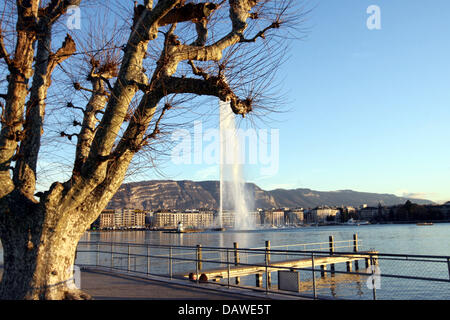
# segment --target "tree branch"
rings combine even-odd
[[[232,90],[223,77],[210,76],[208,79],[181,78],[171,76],[173,77],[162,78],[165,94],[176,94],[189,93],[199,95],[205,95],[214,96],[223,101],[229,101],[233,112],[243,116],[252,111],[252,100],[248,98],[244,99],[240,99]]]
[[[0,59],[4,59],[4,60],[8,67],[10,67],[12,66],[12,62],[10,58],[10,56],[6,49],[4,42],[3,33],[3,31],[0,27]]]
[[[25,136],[20,145],[19,152],[20,156],[16,163],[13,180],[17,188],[21,189],[26,194],[34,195],[35,190],[37,161],[41,143],[41,137],[43,128],[45,108],[48,89],[51,84],[51,76],[56,66],[73,54],[76,50],[75,43],[69,35],[67,35],[60,49],[54,54],[50,52],[52,32],[49,26],[45,32],[39,35],[37,52],[36,57],[35,72],[31,89],[30,98],[27,104],[26,116],[25,120],[24,129]]]

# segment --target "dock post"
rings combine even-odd
[[[267,289],[271,287],[271,275],[269,271],[268,273],[268,267],[270,264],[270,242],[268,239],[265,243],[266,247],[265,256],[266,274],[266,289]]]
[[[353,237],[353,250],[356,254],[358,251],[358,234],[354,234]],[[355,260],[355,270],[358,270],[359,268],[358,260]]]
[[[347,267],[347,272],[352,272],[352,262],[351,261],[347,261],[346,263]]]
[[[322,278],[326,277],[326,273],[327,267],[326,265],[322,265],[320,266],[321,272],[321,276]]]
[[[235,266],[238,266],[240,262],[238,247],[238,243],[236,242],[234,242],[234,258]],[[236,277],[235,279],[235,283],[238,285],[240,282],[240,277]]]
[[[370,267],[370,258],[366,257],[365,259],[365,263],[366,269]]]
[[[257,273],[256,275],[255,273],[256,283],[256,287],[262,288],[262,281],[263,283],[262,277],[262,273]]]
[[[329,243],[330,255],[333,255],[335,250],[334,240],[334,236],[330,235],[332,236],[329,236]],[[335,266],[335,264],[330,264],[331,275],[334,276]]]

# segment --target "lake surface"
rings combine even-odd
[[[374,249],[381,253],[394,254],[450,256],[450,223],[436,223],[431,226],[418,226],[414,224],[393,224],[350,226],[326,226],[245,231],[206,232],[178,234],[159,231],[90,231],[83,234],[82,241],[124,242],[143,244],[159,244],[181,246],[195,246],[200,243],[203,247],[225,247],[232,248],[234,242],[238,242],[240,248],[263,248],[268,239],[271,243],[271,249],[310,250],[318,249],[318,246],[291,246],[295,244],[322,243],[322,250],[328,250],[328,236],[334,236],[336,251],[352,251],[351,247],[339,248],[351,245],[347,240],[352,240],[354,234],[358,234],[360,251]],[[376,292],[377,299],[417,299],[450,300],[449,263],[444,259],[436,263],[426,263],[412,259],[405,261],[384,260],[380,258],[379,270],[382,275],[381,286]],[[329,276],[321,279],[319,271],[315,278],[316,292],[321,296],[349,299],[373,299],[373,292],[367,284],[368,275],[346,275],[337,273],[335,277]],[[161,256],[161,259],[152,259],[150,273],[168,275],[167,250],[156,251],[152,248],[152,254]],[[110,247],[108,245],[100,249],[106,252],[99,256],[89,253],[78,257],[77,263],[95,263],[96,258],[103,264],[109,265],[111,259],[109,253]],[[312,295],[312,272],[305,270],[300,272],[301,284],[301,291],[308,295]],[[418,277],[430,277],[445,280],[438,282],[393,278],[388,275],[408,275]],[[174,262],[174,274],[195,270],[195,265]],[[147,267],[147,258],[132,260],[135,269],[145,272]],[[241,284],[255,286],[255,275],[241,278]],[[243,254],[240,262],[247,263],[255,262],[254,258]],[[128,259],[115,256],[115,263],[122,263],[125,268]],[[370,268],[366,269],[363,260],[360,264],[361,272],[371,272]],[[336,265],[336,271],[345,271],[345,264]],[[273,272],[272,283],[277,286],[277,273]],[[204,269],[217,268],[217,264],[210,266],[205,262]],[[3,263],[2,250],[0,246],[0,263]],[[134,252],[146,255],[145,252]],[[222,254],[222,261],[226,260]]]
[[[335,241],[351,240],[354,233],[358,234],[361,250],[375,249],[381,253],[412,254],[421,255],[450,255],[450,223],[442,223],[429,226],[418,226],[414,224],[394,224],[350,226],[329,226],[294,228],[260,230],[237,232],[211,232],[176,234],[157,231],[134,231],[100,232],[90,231],[83,236],[82,241],[106,241],[180,245],[193,246],[198,245],[216,247],[233,247],[233,242],[238,242],[240,248],[251,248],[264,247],[266,239],[270,241],[272,248],[281,247],[287,245],[308,243],[327,242],[330,235],[334,236]]]

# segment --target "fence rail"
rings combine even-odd
[[[300,245],[283,245],[271,246],[267,241],[265,247],[255,248],[239,248],[237,243],[233,247],[185,246],[162,244],[145,244],[114,242],[80,242],[78,246],[76,264],[80,266],[93,267],[101,267],[149,276],[154,275],[200,282],[206,282],[228,287],[244,287],[269,293],[273,292],[310,298],[367,299],[450,299],[450,256],[409,255],[381,253],[374,251],[361,251],[360,242],[356,236],[352,241],[335,241],[331,236],[329,242],[309,244],[301,244],[306,247],[321,246],[322,250],[292,250],[288,249]],[[360,264],[362,259],[366,265]],[[286,283],[286,275],[290,280]]]

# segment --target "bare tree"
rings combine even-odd
[[[73,36],[68,34],[58,49],[53,50],[54,30],[69,7],[83,5],[81,0],[19,0],[5,2],[0,33],[0,56],[7,76],[3,86],[6,92],[0,96],[4,101],[1,105],[0,164],[0,235],[4,252],[4,270],[0,288],[0,299],[67,299],[90,298],[87,294],[68,286],[68,279],[72,278],[75,251],[80,237],[106,206],[123,181],[134,155],[144,148],[158,143],[164,121],[174,109],[174,96],[185,97],[184,103],[194,96],[208,96],[230,102],[233,113],[244,116],[264,105],[260,97],[266,97],[271,74],[277,66],[286,43],[287,29],[279,33],[279,29],[294,22],[291,8],[299,7],[291,0],[236,0],[207,2],[176,0],[145,1],[141,4],[135,4],[132,15],[120,30],[128,30],[128,39],[124,45],[107,43],[91,51],[86,47],[79,51]],[[87,100],[83,107],[53,91],[52,102],[62,112],[72,110],[81,114],[82,119],[74,120],[72,128],[77,128],[76,132],[60,131],[60,139],[69,139],[74,142],[75,156],[70,177],[66,182],[54,182],[47,191],[36,193],[37,166],[50,91],[56,81],[63,82],[62,75],[52,81],[58,67],[69,66],[77,60],[86,70],[83,81],[74,81],[71,85],[76,92],[83,92]]]

